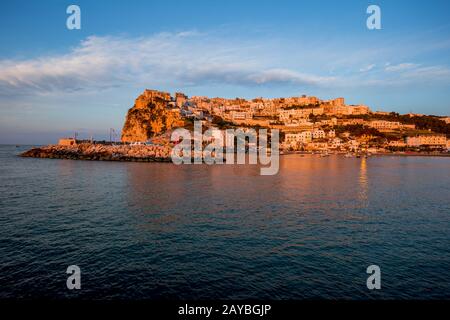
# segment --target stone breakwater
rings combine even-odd
[[[114,161],[159,162],[170,162],[171,148],[168,146],[150,145],[137,145],[133,146],[127,145],[104,145],[87,143],[73,146],[50,145],[43,147],[37,147],[24,152],[19,156],[26,157],[60,159],[85,160]]]

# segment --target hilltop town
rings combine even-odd
[[[302,95],[297,97],[279,98],[256,98],[251,100],[241,99],[210,98],[203,96],[189,96],[178,92],[173,96],[169,93],[155,90],[145,90],[136,100],[134,106],[128,111],[121,138],[123,143],[143,143],[176,127],[187,126],[195,120],[199,120],[206,126],[222,131],[228,128],[249,127],[280,129],[281,149],[285,151],[306,151],[369,152],[373,153],[384,152],[447,152],[450,148],[450,117],[441,117],[418,114],[408,114],[402,115],[392,112],[372,111],[367,105],[347,105],[342,97],[330,100],[322,100],[316,97]]]

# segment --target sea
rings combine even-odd
[[[111,162],[24,158],[17,156],[32,146],[1,145],[0,150],[0,299],[156,300],[251,299],[288,300],[318,299],[337,300],[450,299],[450,157],[373,156],[368,158],[348,158],[338,155],[323,157],[316,155],[281,155],[279,174],[261,177],[259,165],[176,165],[168,163]],[[72,291],[67,288],[68,266],[79,266],[81,289]],[[369,289],[367,268],[374,265],[379,267],[381,289]]]

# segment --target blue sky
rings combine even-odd
[[[260,1],[110,1],[43,1],[3,1],[0,16],[0,143],[53,143],[59,136],[70,135],[75,131],[85,137],[92,135],[99,140],[108,137],[109,128],[121,129],[127,109],[131,107],[135,98],[147,87],[171,92],[182,91],[189,95],[198,95],[251,98],[256,96],[271,97],[309,94],[325,99],[344,96],[349,104],[368,104],[374,110],[450,115],[450,1],[445,1]],[[75,3],[81,7],[81,30],[67,30],[66,25],[66,7]],[[381,7],[381,30],[366,29],[367,8],[371,3]]]

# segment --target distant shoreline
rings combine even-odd
[[[416,156],[431,157],[450,157],[450,153],[426,153],[416,152],[400,153],[378,152],[380,153],[376,153],[370,154],[369,158],[370,157],[383,156],[405,156],[405,157],[409,156],[418,157]],[[290,151],[286,152],[280,153],[280,155],[320,155],[323,153],[319,152],[315,152],[315,153],[308,151]],[[344,152],[340,152],[336,153],[333,152],[329,153],[330,156],[335,155],[344,156],[348,153]],[[357,157],[354,155],[352,155],[352,157]],[[364,154],[360,155],[364,157]]]
[[[91,161],[108,161],[131,162],[172,162],[171,157],[171,148],[167,146],[151,145],[153,146],[141,145],[136,146],[124,145],[79,144],[75,146],[50,145],[39,147],[34,147],[18,155],[22,157],[52,159],[86,160]],[[393,153],[382,152],[370,154],[368,157],[384,156],[407,157],[450,157],[450,153],[425,153],[421,152]],[[346,156],[347,152],[328,153],[305,151],[286,151],[280,152],[280,156],[294,155],[327,156],[337,155],[338,156]],[[349,158],[357,158],[356,154],[352,154]],[[360,154],[360,158],[366,155]]]

